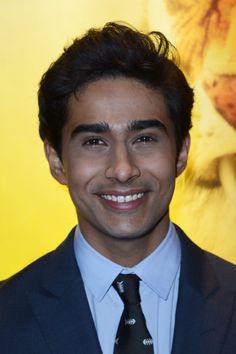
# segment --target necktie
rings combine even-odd
[[[139,278],[137,275],[131,274],[124,275],[120,273],[113,283],[113,287],[115,288],[124,304],[124,310],[121,317],[116,337],[114,348],[114,354],[154,354],[153,346],[153,342],[149,332],[146,326],[144,315],[141,308],[140,301],[141,301],[139,291]]]

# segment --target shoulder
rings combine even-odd
[[[227,285],[231,288],[236,290],[236,265],[227,261],[209,252],[205,251],[203,251],[209,263],[212,267],[216,273],[218,278],[219,279],[221,284]]]
[[[38,259],[14,275],[9,278],[0,282],[0,309],[8,304],[10,304],[13,302],[19,303],[19,300],[29,292],[33,291],[41,282],[41,278],[43,273],[44,273],[48,263],[49,263],[52,256],[53,252],[51,252]]]
[[[63,243],[58,246],[57,249],[52,251],[41,257],[14,275],[9,278],[0,282],[0,308],[2,305],[2,303],[9,302],[11,298],[15,300],[18,298],[25,295],[30,292],[38,291],[45,281],[49,282],[55,280],[58,275],[63,276],[68,270],[64,268],[71,266],[73,263],[73,229],[72,231]]]
[[[22,341],[22,348],[24,340],[23,339],[26,335],[30,337],[30,331],[28,332],[29,328],[35,328],[35,323],[33,319],[31,308],[29,305],[29,294],[36,292],[40,289],[42,274],[44,274],[50,259],[54,253],[51,252],[31,264],[10,278],[5,280],[0,283],[0,341],[1,339],[3,353],[8,353],[8,349],[14,347],[9,352],[17,352],[17,349],[12,341],[12,336],[14,333],[14,341]],[[26,348],[24,352],[28,352]]]
[[[222,289],[227,289],[230,291],[236,292],[236,265],[233,264],[201,248],[188,238],[184,232],[176,225],[175,225],[180,241],[181,245],[182,261],[182,265],[184,276],[192,280],[198,279],[200,283],[208,284],[209,280],[215,278],[214,279]]]

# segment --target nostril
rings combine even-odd
[[[236,75],[228,75],[220,74],[218,75],[214,75],[210,80],[206,79],[203,83],[204,88],[208,95],[212,101],[215,108],[222,116],[226,121],[236,129],[236,106],[235,102],[236,92]]]
[[[218,83],[215,79],[212,84],[213,87],[216,87]]]

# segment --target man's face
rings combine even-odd
[[[178,157],[176,155],[176,145],[173,125],[168,116],[167,109],[161,94],[154,90],[133,79],[121,78],[109,78],[96,81],[89,84],[85,87],[75,96],[71,97],[69,105],[69,119],[62,132],[62,163],[57,157],[54,150],[46,143],[46,151],[53,175],[62,183],[68,185],[71,197],[78,213],[81,231],[85,236],[95,247],[109,239],[118,240],[136,239],[148,235],[153,235],[157,240],[164,236],[169,223],[168,208],[174,189],[176,176],[181,173],[185,166],[188,152],[188,137]]]

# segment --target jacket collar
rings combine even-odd
[[[190,354],[209,353],[219,354],[227,333],[227,326],[230,320],[230,316],[234,297],[232,292],[226,293],[221,287],[220,282],[208,258],[208,254],[203,251],[188,239],[181,229],[176,226],[177,231],[181,242],[181,249],[182,255],[181,268],[178,299],[176,313],[175,329],[172,350],[172,354],[192,353]]]
[[[42,333],[48,344],[52,353],[66,353],[75,354],[73,353],[87,354],[91,353],[102,354],[94,325],[79,270],[74,255],[73,246],[74,230],[72,230],[67,239],[53,252],[48,257],[48,261],[47,266],[42,275],[42,280],[40,288],[36,291],[29,294],[29,300],[42,332]]]
[[[175,225],[179,238],[181,242],[181,276],[180,281],[182,280],[198,293],[204,297],[206,297],[212,293],[220,287],[220,284],[214,270],[209,262],[205,252],[193,243],[184,233],[177,225]]]

